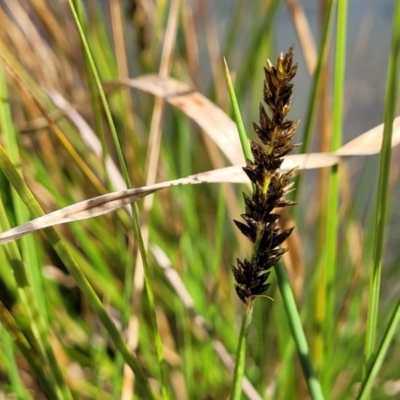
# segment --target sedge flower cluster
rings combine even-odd
[[[244,303],[248,303],[256,296],[263,294],[269,287],[267,280],[271,269],[288,249],[280,247],[295,228],[291,228],[280,232],[278,225],[280,215],[276,209],[296,204],[285,197],[293,186],[292,179],[296,173],[295,169],[285,173],[280,172],[283,157],[299,145],[291,142],[299,123],[285,119],[291,107],[292,91],[293,86],[290,82],[296,74],[297,64],[293,65],[293,45],[285,55],[280,55],[275,66],[268,60],[265,70],[265,78],[263,92],[263,99],[268,108],[269,114],[261,103],[259,117],[259,124],[253,124],[256,133],[262,144],[251,141],[251,150],[254,160],[247,160],[247,165],[243,169],[253,184],[253,191],[252,198],[243,193],[245,204],[245,213],[241,215],[245,223],[238,221],[234,221],[238,228],[253,244],[253,251],[251,260],[237,260],[237,266],[233,266],[233,272],[236,282],[235,286],[238,296]]]

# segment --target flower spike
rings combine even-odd
[[[284,197],[292,190],[292,181],[297,169],[282,174],[280,168],[284,157],[299,145],[291,142],[300,121],[295,122],[285,119],[291,107],[293,84],[290,83],[297,71],[297,63],[293,65],[293,45],[285,55],[281,54],[278,58],[275,66],[267,59],[263,95],[263,99],[268,108],[269,112],[260,103],[259,114],[259,124],[253,123],[254,130],[263,145],[251,141],[251,150],[254,160],[247,160],[247,164],[243,169],[253,184],[255,188],[251,198],[244,193],[245,211],[241,216],[245,222],[233,221],[240,230],[253,244],[253,254],[251,260],[237,260],[237,266],[231,267],[236,281],[235,288],[239,297],[244,303],[248,303],[255,297],[263,294],[269,287],[267,280],[271,269],[289,248],[279,248],[292,232],[294,227],[281,232],[278,227],[279,214],[274,210],[296,204]]]

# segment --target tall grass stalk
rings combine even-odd
[[[391,315],[384,333],[383,334],[381,342],[374,355],[370,362],[369,367],[365,375],[361,385],[357,400],[367,400],[370,396],[372,387],[379,372],[382,366],[384,359],[387,354],[389,347],[392,343],[395,333],[398,332],[398,326],[400,319],[400,299],[394,308],[392,315]]]
[[[2,314],[2,310],[0,310],[0,319],[1,323],[0,328],[0,341],[1,345],[0,350],[1,354],[6,366],[7,375],[9,376],[11,388],[18,399],[25,399],[29,400],[32,399],[28,391],[27,391],[19,374],[17,361],[15,355],[15,349],[13,345],[13,341],[9,334],[3,325],[5,321]]]
[[[169,393],[162,347],[162,342],[158,326],[155,308],[154,297],[149,279],[147,258],[146,251],[141,232],[137,203],[133,203],[131,207],[133,219],[133,225],[135,234],[139,244],[139,248],[142,259],[144,270],[145,291],[149,304],[150,313],[153,329],[156,353],[160,371],[161,392],[164,399],[169,399]],[[100,79],[91,51],[74,5],[73,0],[68,0],[81,38],[84,50],[94,77],[95,81],[106,115],[118,157],[123,176],[127,187],[131,187],[130,180],[127,167],[119,140],[115,126],[102,85]]]
[[[50,334],[47,319],[47,312],[43,294],[41,274],[36,259],[36,252],[33,242],[33,238],[28,238],[22,242],[23,255],[27,257],[24,263],[19,250],[15,243],[8,245],[6,249],[8,258],[12,267],[17,286],[17,296],[20,300],[25,313],[24,317],[31,321],[30,329],[37,349],[37,355],[52,378],[54,385],[54,392],[57,399],[72,399],[71,393],[65,381],[63,373],[58,363],[50,342]],[[15,133],[9,108],[8,96],[3,67],[0,66],[0,96],[1,100],[0,113],[2,128],[6,135],[9,152],[13,159],[9,159],[1,145],[0,167],[6,175],[5,169],[12,167],[17,178],[21,179],[20,170],[14,169],[14,164],[20,167],[20,159],[17,149]],[[28,215],[22,201],[17,197],[18,191],[14,186],[12,195],[18,223],[26,222]],[[1,227],[5,230],[10,228],[2,198],[0,198],[1,206]],[[31,269],[30,274],[27,270]]]
[[[227,85],[232,106],[233,113],[234,117],[238,130],[239,137],[243,153],[246,160],[251,160],[253,157],[251,152],[249,140],[244,125],[243,121],[241,116],[240,109],[236,96],[233,83],[231,77],[227,63],[224,58],[225,76],[227,81]]]
[[[311,397],[314,400],[321,400],[325,399],[321,385],[315,373],[312,362],[310,352],[305,334],[302,325],[293,293],[283,262],[279,262],[275,267],[279,288],[285,308],[292,336],[294,340],[305,380],[306,380]]]
[[[168,396],[181,399],[226,398],[231,392],[254,399],[264,397],[275,400],[313,398],[345,399],[373,397],[388,400],[399,394],[389,392],[398,373],[396,329],[400,315],[400,302],[393,282],[399,280],[397,237],[398,160],[393,154],[391,176],[384,218],[388,223],[375,340],[362,376],[359,353],[364,349],[367,282],[364,271],[371,262],[376,230],[374,223],[378,157],[363,156],[364,168],[357,168],[360,157],[344,158],[339,168],[330,168],[315,187],[315,172],[303,171],[293,196],[303,199],[292,211],[297,227],[288,240],[290,250],[272,272],[267,296],[257,299],[244,293],[245,305],[237,304],[231,265],[238,254],[253,254],[269,246],[256,241],[251,252],[248,240],[232,227],[231,217],[241,215],[240,189],[231,183],[183,186],[162,190],[139,205],[141,225],[135,217],[136,207],[56,227],[58,237],[53,230],[40,231],[0,247],[0,363],[0,397],[39,398],[154,399]],[[345,0],[320,1],[322,28],[316,28],[314,8],[297,0],[288,0],[292,14],[281,0],[182,2],[182,19],[178,0],[158,2],[74,0],[75,18],[70,2],[42,0],[38,1],[4,1],[0,7],[0,59],[6,75],[0,82],[0,232],[51,211],[133,184],[143,185],[149,177],[146,158],[153,147],[152,180],[165,181],[243,162],[238,140],[229,147],[218,147],[235,129],[225,110],[233,108],[248,168],[255,165],[242,120],[256,120],[264,58],[273,56],[277,47],[294,42],[294,27],[302,44],[292,114],[303,121],[305,136],[303,152],[308,153],[316,141],[328,151],[338,148],[343,127],[344,141],[378,125],[387,68],[391,29],[398,33],[399,19],[397,2],[364,2],[355,12],[349,5],[348,29],[346,33]],[[234,65],[236,106],[230,107],[224,84],[222,55]],[[161,250],[168,259],[168,269],[164,268],[165,260],[155,251],[147,255],[146,278],[155,299],[149,298],[138,263],[140,250],[147,253],[147,230],[149,248]],[[319,113],[333,124],[334,137],[331,143],[324,129],[313,129]],[[314,53],[314,42],[318,44],[318,69],[316,55],[311,80],[303,70],[310,48]],[[327,55],[333,31],[336,36],[332,85]],[[157,84],[154,92],[120,85],[127,78],[146,85]],[[111,160],[119,161],[127,180],[106,168]],[[320,89],[333,87],[333,112],[326,106],[327,92]],[[388,77],[388,91],[393,97],[398,83]],[[155,102],[166,104],[155,123]],[[85,136],[86,132],[103,147],[100,153]],[[151,144],[148,135],[156,124],[159,135]],[[236,372],[232,383],[233,356],[237,352]],[[363,144],[352,147],[355,153],[369,149]],[[257,183],[243,188],[251,195],[257,188]],[[392,57],[390,75],[399,70]],[[242,333],[232,334],[232,327],[241,326]],[[346,96],[342,95],[346,63]],[[57,96],[67,101],[68,109],[57,100]],[[349,58],[344,52],[347,33]],[[308,26],[314,37],[306,41]],[[254,265],[252,256],[243,265]],[[155,308],[159,328],[155,328]]]
[[[242,382],[244,374],[247,338],[253,314],[253,301],[251,300],[245,307],[242,317],[241,325],[238,342],[236,353],[236,359],[232,384],[231,387],[231,400],[238,400],[241,398],[242,386]],[[229,94],[231,101],[235,121],[237,125],[240,141],[245,159],[247,160],[251,160],[252,156],[249,142],[241,115],[239,105],[235,93],[234,87],[226,60],[224,58],[225,73]]]
[[[277,279],[293,337],[295,341],[303,371],[312,399],[324,399],[320,384],[313,369],[310,354],[293,293],[283,263],[279,260],[275,266]],[[252,295],[245,303],[240,332],[231,394],[231,399],[236,400],[240,399],[242,377],[244,373],[247,338],[252,318],[254,297]],[[233,107],[234,117],[236,121],[244,155],[249,165],[256,156],[258,150],[250,150],[250,148],[228,68],[225,61],[225,70],[229,93]],[[270,138],[266,132],[270,129],[275,132],[272,127],[274,119],[270,120],[260,109],[260,122],[261,128],[255,125],[255,130],[269,151],[274,151],[274,140],[278,142],[279,136]],[[276,66],[278,77],[284,81],[285,74],[289,75],[296,69],[297,65],[291,69],[292,48],[285,56],[281,55]],[[272,99],[275,92],[273,88],[275,81],[271,78],[272,83],[266,78],[264,89],[264,99],[268,105],[276,101],[280,106],[272,109],[273,117],[282,105],[278,99]],[[259,251],[264,251],[259,248],[261,241],[256,239],[253,251],[252,260],[257,259]],[[290,121],[292,126],[287,128],[288,140],[290,140],[298,125]],[[279,96],[284,97],[285,89],[282,83],[283,88],[276,90]],[[246,227],[235,221],[243,233],[247,233]],[[265,191],[269,193],[271,182],[267,180]],[[272,75],[272,67],[269,63],[266,70]],[[253,183],[253,191],[258,190],[258,183]],[[289,106],[284,115],[290,110],[291,97],[288,102]],[[244,301],[244,295],[238,291],[239,297]],[[295,146],[287,144],[289,149]],[[251,164],[254,170],[256,164]],[[246,212],[249,213],[247,206],[246,201]],[[263,279],[269,277],[267,273]],[[267,171],[263,172],[268,176]],[[242,273],[246,274],[245,269]]]
[[[33,237],[29,236],[21,240],[21,248],[22,256],[27,266],[26,273],[35,296],[44,322],[48,328],[48,316],[47,307],[45,301],[43,282],[40,265],[38,263],[38,256]],[[4,74],[4,69],[0,65],[0,98],[5,100],[1,102],[0,111],[0,116],[1,126],[5,136],[5,146],[10,159],[17,168],[20,174],[22,174],[21,163],[21,158],[19,153],[18,140],[18,136],[13,124],[12,117],[8,96],[7,87]],[[11,190],[16,216],[16,223],[22,224],[28,221],[30,216],[28,210],[14,190]]]
[[[30,344],[26,336],[22,333],[20,328],[5,306],[0,301],[0,307],[1,337],[1,344],[4,355],[3,359],[6,364],[14,394],[20,395],[20,398],[31,398],[27,392],[26,387],[23,383],[17,363],[16,357],[16,349],[24,356],[38,380],[42,386],[46,394],[51,398],[58,399],[57,385],[52,378],[52,374],[46,375],[43,365],[40,361],[40,356]]]
[[[378,324],[378,315],[381,275],[385,237],[386,218],[387,210],[389,176],[392,150],[391,147],[393,126],[398,98],[400,67],[400,2],[396,2],[395,10],[393,18],[393,27],[391,51],[389,61],[384,112],[384,127],[382,147],[380,158],[380,162],[378,187],[374,233],[373,261],[370,273],[370,283],[368,309],[368,314],[365,340],[365,368],[364,373],[367,373],[371,367],[371,359],[374,353]]]
[[[108,150],[106,143],[103,121],[102,114],[101,116],[100,102],[104,101],[103,99],[99,99],[96,89],[98,90],[98,85],[95,74],[91,72],[94,61],[90,56],[87,51],[83,52],[85,63],[85,67],[88,72],[87,74],[88,84],[93,115],[94,118],[95,130],[100,140],[102,147],[102,161],[106,179],[109,182],[105,161],[107,156]],[[87,37],[87,30],[88,26],[87,19],[81,0],[74,0],[73,2],[75,9],[76,19],[78,17],[83,36]]]
[[[330,366],[332,362],[336,340],[336,315],[335,306],[336,302],[335,285],[335,281],[337,270],[337,259],[336,261],[339,218],[338,202],[339,196],[339,187],[338,166],[332,166],[329,180],[326,227],[326,248],[324,252],[323,263],[323,267],[326,271],[325,276],[326,280],[324,293],[326,294],[326,301],[322,302],[326,304],[325,315],[325,320],[323,324],[324,338],[323,366],[321,379],[325,394],[328,395],[331,391],[332,385],[331,381],[333,377]],[[343,111],[345,80],[346,43],[347,29],[347,0],[338,0],[337,14],[336,35],[333,104],[333,127],[331,149],[332,153],[341,147],[342,141]]]
[[[232,385],[231,390],[231,400],[240,400],[242,391],[242,382],[244,374],[245,368],[245,363],[247,344],[248,335],[252,319],[253,311],[253,301],[250,301],[245,307],[242,318],[241,327],[239,335],[239,338],[236,355],[235,366]]]
[[[141,369],[137,361],[124,341],[121,334],[114,324],[97,295],[68,250],[66,245],[54,228],[48,228],[45,232],[49,241],[76,281],[80,289],[96,314],[110,335],[116,347],[122,354],[126,363],[130,366],[136,375],[138,384],[141,388],[144,394],[150,399],[156,398],[151,389],[147,379]],[[38,203],[12,164],[2,146],[0,144],[0,167],[21,198],[28,207],[34,217],[38,217],[45,214]],[[53,372],[57,370],[58,363],[52,355],[52,366],[54,363],[54,368]],[[44,335],[38,343],[46,343],[46,336]],[[33,322],[37,320],[37,316],[29,319]],[[51,351],[49,346],[47,354],[51,356]],[[70,398],[68,396],[60,398]]]
[[[318,101],[321,90],[323,74],[328,57],[330,44],[330,36],[334,19],[334,12],[337,0],[328,0],[326,6],[326,11],[321,29],[321,36],[318,51],[318,56],[317,65],[312,80],[311,91],[304,121],[304,132],[302,142],[300,149],[300,153],[308,153],[311,148],[313,127],[316,119],[318,107]],[[303,183],[303,175],[299,174],[296,178],[296,182],[295,185],[296,189],[293,193],[293,200],[296,201],[301,192]],[[293,210],[295,216],[296,214],[297,210]]]

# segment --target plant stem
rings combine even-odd
[[[248,139],[241,115],[239,106],[237,100],[229,70],[228,66],[224,58],[225,75],[227,82],[228,89],[232,105],[234,117],[236,123],[238,128],[238,131],[243,153],[246,160],[252,159],[252,156],[249,143],[249,139]]]
[[[337,287],[335,283],[337,272],[337,262],[336,258],[337,250],[339,219],[339,166],[337,165],[331,168],[329,180],[327,205],[326,214],[326,243],[324,247],[322,268],[326,271],[325,276],[326,280],[321,295],[325,297],[325,306],[323,324],[323,337],[322,342],[323,346],[322,357],[321,382],[325,395],[331,392],[333,374],[329,366],[333,359],[334,349],[336,337],[335,314],[336,293]],[[342,145],[343,113],[343,105],[345,81],[346,44],[347,24],[347,0],[338,0],[337,14],[334,82],[333,127],[331,147],[331,151],[336,151]]]
[[[253,300],[251,300],[246,304],[242,319],[241,327],[236,357],[236,362],[234,372],[233,381],[231,391],[231,400],[239,400],[241,395],[242,379],[244,374],[246,350],[248,333],[252,318],[253,308]]]
[[[321,386],[315,374],[311,361],[309,349],[300,318],[293,293],[289,283],[285,268],[281,260],[275,267],[278,285],[281,293],[290,328],[299,356],[301,365],[310,393],[312,400],[322,400],[324,397]]]
[[[382,338],[380,345],[370,364],[366,375],[361,384],[360,391],[357,400],[367,400],[370,396],[370,392],[373,385],[376,377],[382,365],[383,361],[392,342],[395,334],[397,330],[397,326],[399,322],[400,318],[400,300],[399,300],[391,316]]]
[[[145,287],[145,292],[149,303],[150,317],[152,325],[152,331],[154,339],[156,355],[160,370],[160,378],[162,398],[165,400],[169,399],[168,382],[165,369],[165,363],[162,351],[162,342],[158,326],[155,308],[154,297],[148,275],[148,269],[147,256],[141,231],[138,213],[138,205],[135,203],[131,205],[133,225],[134,231],[139,244],[139,248],[143,263]],[[111,113],[92,54],[87,40],[74,5],[72,0],[68,1],[81,38],[84,51],[93,74],[94,78],[107,119],[113,139],[119,162],[127,188],[131,187],[129,175],[128,171],[114,122]]]
[[[330,34],[333,22],[335,6],[337,0],[328,0],[326,7],[326,11],[321,32],[321,36],[318,54],[318,62],[313,77],[309,102],[304,122],[304,135],[301,147],[300,148],[300,153],[308,153],[312,142],[312,130],[316,117],[317,109],[321,87],[323,80],[323,71],[328,57],[330,41]],[[297,202],[299,196],[300,196],[304,175],[300,174],[296,177],[295,184],[296,189],[293,193],[293,200]],[[293,214],[297,214],[296,208]]]
[[[364,354],[365,355],[364,376],[370,368],[369,364],[375,348],[379,301],[380,286],[386,219],[388,191],[389,177],[391,157],[391,145],[393,129],[393,123],[398,97],[399,75],[400,35],[400,2],[397,2],[393,23],[392,46],[389,63],[384,113],[384,127],[382,147],[380,159],[380,163],[378,187],[375,226],[374,248],[373,253],[373,263],[370,274],[370,292]]]

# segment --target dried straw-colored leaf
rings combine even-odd
[[[7,231],[0,235],[0,245],[16,239],[28,233],[49,227],[70,222],[86,219],[102,215],[108,213],[140,199],[156,191],[169,187],[181,185],[223,182],[244,182],[246,178],[240,167],[231,167],[193,175],[188,177],[160,183],[149,186],[119,191],[92,198],[61,209],[38,218],[20,226]]]
[[[236,125],[228,115],[208,99],[187,84],[169,77],[165,78],[153,74],[142,76],[135,79],[122,79],[108,84],[112,87],[119,85],[130,86],[151,93],[156,96],[163,97],[172,105],[179,109],[192,119],[205,131],[232,163],[235,165],[244,163],[243,157]],[[300,167],[299,169],[320,168],[335,165],[340,160],[335,156],[361,156],[380,153],[383,131],[383,123],[356,138],[345,145],[333,154],[325,153],[318,153],[305,162],[304,155],[300,156],[299,160],[304,163],[304,168]],[[392,148],[400,143],[400,117],[394,119]]]
[[[340,148],[335,154],[342,156],[362,156],[376,154],[380,152],[382,144],[384,124],[381,124],[361,135],[357,137]],[[400,144],[400,116],[395,119],[393,123],[392,144],[392,148]]]
[[[206,183],[221,183],[225,182],[234,183],[248,183],[249,181],[241,166],[233,166],[219,169],[192,175],[187,177],[143,187],[117,191],[80,202],[40,217],[20,226],[5,232],[0,235],[0,244],[16,239],[28,233],[49,227],[70,222],[91,218],[108,213],[140,199],[159,190],[173,186]],[[313,169],[315,164],[313,155],[311,154],[304,157],[297,155],[286,159],[282,169],[289,170],[300,164],[304,170],[310,165]],[[337,158],[328,158],[329,165],[333,165],[331,161]]]
[[[308,72],[311,77],[314,72],[317,64],[317,51],[308,20],[303,8],[297,0],[286,0],[293,22],[302,50],[305,59]]]
[[[242,152],[236,125],[228,115],[203,95],[187,84],[169,77],[164,79],[158,75],[144,75],[135,79],[122,79],[118,81],[114,81],[111,85],[122,85],[136,88],[150,93],[156,96],[164,98],[167,102],[179,109],[196,122],[210,137],[227,157],[231,163],[235,165],[244,163],[244,158]]]

